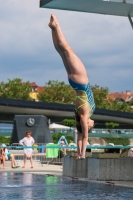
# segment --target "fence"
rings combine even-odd
[[[107,137],[108,138],[133,138],[133,129],[97,129],[93,128],[89,133],[89,137],[92,138],[90,137],[95,138],[103,138]]]
[[[23,150],[26,148],[32,148],[33,150],[32,154],[33,158],[34,161],[38,161],[39,162],[43,165],[44,164],[51,164],[49,163],[58,164],[62,164],[63,158],[64,157],[63,150],[64,149],[68,150],[69,152],[72,150],[77,150],[77,146],[60,146],[57,144],[46,144],[38,143],[33,146],[20,146],[20,144],[18,143],[14,143],[10,145],[12,146],[6,146],[6,148],[10,150],[12,154],[14,154],[16,161],[23,160],[24,154]],[[103,146],[105,145],[98,146],[94,145],[88,145],[87,148],[87,150],[91,150],[88,152],[93,152],[93,150],[104,150],[105,153],[108,149],[108,153],[110,148],[111,149],[110,152],[111,153],[116,151],[125,149],[130,150],[128,149],[133,148],[133,146],[130,145],[126,146],[121,145],[117,145],[111,146],[113,145],[109,145]],[[48,152],[51,148],[54,152],[55,148],[58,152],[58,154],[52,156],[52,154],[49,154],[48,156]],[[0,148],[3,148],[1,145]],[[52,146],[53,145],[55,146]]]
[[[115,129],[111,128],[113,129],[110,128],[106,129],[108,128],[104,129],[93,128],[91,131],[91,133],[95,133],[110,134],[133,134],[133,129]]]
[[[58,164],[62,164],[63,159],[64,155],[64,153],[62,149],[64,149],[60,146],[58,146],[58,155],[56,151],[56,156],[54,152],[52,155],[50,154],[47,155],[47,151],[50,149],[55,149],[55,147],[49,146],[51,147],[45,146],[49,144],[39,143],[34,144],[34,146],[30,147],[20,146],[20,144],[18,143],[13,143],[9,148],[7,145],[7,149],[8,147],[13,155],[14,153],[15,158],[17,161],[22,160],[23,160],[24,154],[23,149],[26,148],[31,148],[33,149],[32,154],[33,160],[35,161],[39,161],[42,165],[45,164],[51,164],[49,163]],[[63,148],[66,149],[66,148],[67,147]],[[49,145],[51,145],[50,143]],[[57,147],[57,144],[56,145]]]
[[[133,129],[107,129],[93,128],[89,133],[89,135],[88,133],[89,138],[106,138],[104,137],[108,138],[110,137],[111,138],[133,138]],[[74,130],[70,132],[69,131],[68,129],[67,133],[62,131],[62,133],[65,137],[68,136],[73,136],[73,138],[75,134]],[[57,129],[56,132],[56,133],[60,133],[59,132]],[[55,134],[55,133],[51,133],[51,135]]]

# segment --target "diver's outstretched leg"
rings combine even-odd
[[[75,81],[79,83],[84,84],[88,83],[88,78],[86,72],[86,70],[83,64],[79,58],[76,55],[70,47],[67,42],[63,34],[58,21],[56,18],[56,16],[52,14],[50,20],[49,26],[52,30],[52,35],[54,36],[53,38],[56,42],[54,43],[55,47],[60,54],[62,58],[64,63],[65,63],[65,66],[69,67],[73,81]]]
[[[66,70],[68,75],[72,74],[71,73],[71,71],[68,65],[65,57],[63,53],[58,44],[55,31],[52,29],[51,32],[52,30],[52,35],[53,41],[55,48],[60,55],[64,64]]]

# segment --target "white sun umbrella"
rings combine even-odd
[[[53,123],[49,125],[49,129],[52,130],[60,130],[58,129],[63,130],[69,130],[70,128],[70,127],[58,124],[54,123]]]

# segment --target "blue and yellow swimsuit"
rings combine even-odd
[[[95,109],[95,105],[93,93],[91,89],[90,83],[89,82],[86,84],[81,84],[74,82],[70,77],[69,82],[69,83],[74,90],[77,91],[81,91],[85,93],[85,96],[77,96],[75,97],[85,102],[76,109],[76,113],[78,112],[79,108],[80,108],[86,104],[88,104],[91,110],[91,115],[94,113]],[[81,97],[85,97],[88,99],[86,100],[83,98]]]

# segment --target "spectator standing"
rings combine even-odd
[[[35,142],[33,137],[31,137],[32,132],[30,131],[26,131],[26,137],[24,137],[21,141],[20,139],[19,144],[23,145],[24,146],[28,146],[26,147],[30,146],[34,146],[33,145]],[[30,158],[31,168],[33,168],[33,164],[32,153],[32,148],[24,148],[24,166],[21,168],[25,168],[27,159],[28,156]]]

